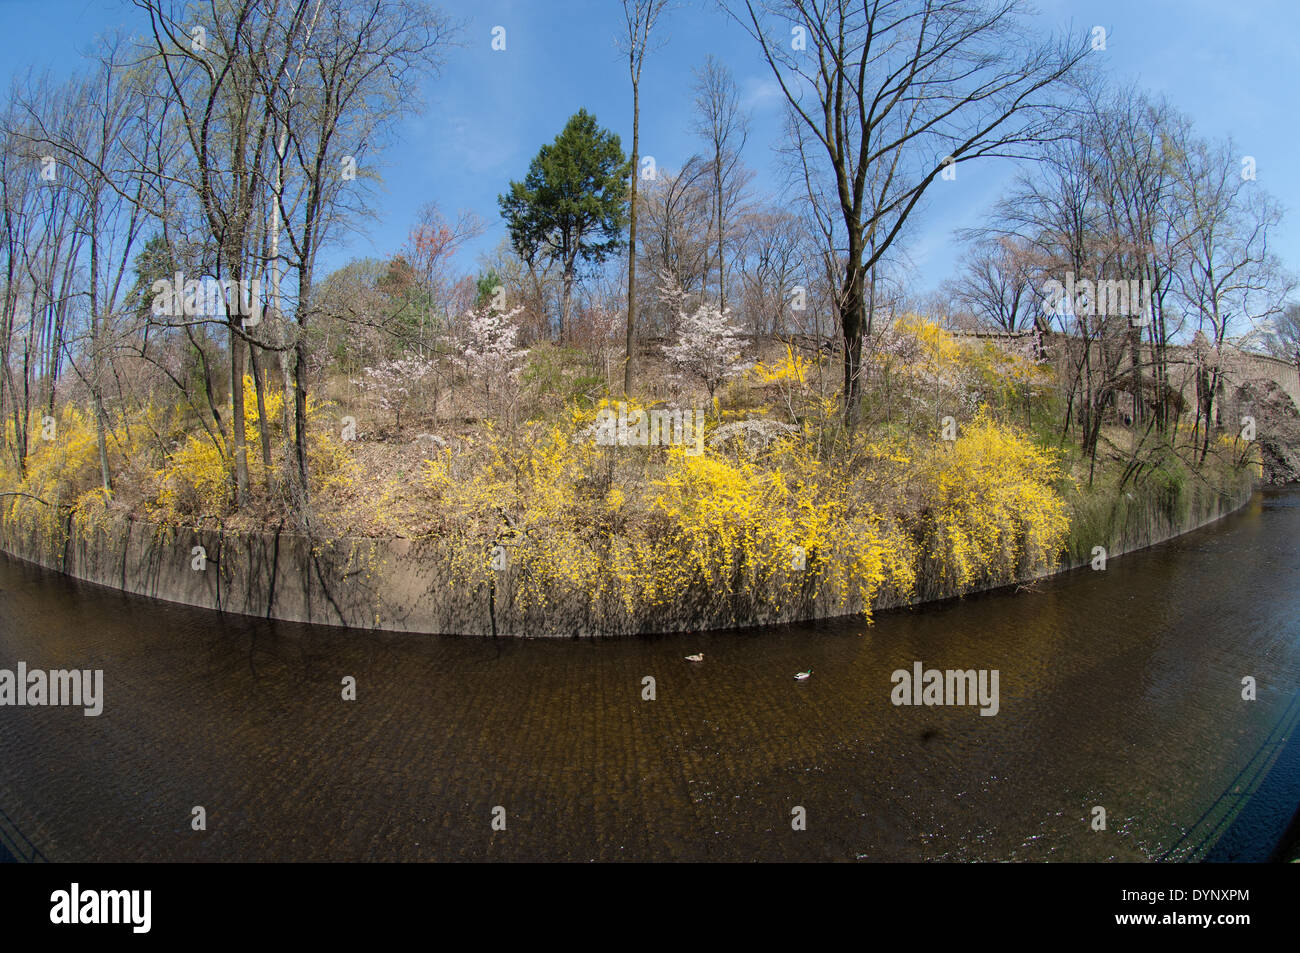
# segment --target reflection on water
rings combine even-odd
[[[1270,491],[1222,523],[1159,548],[1039,583],[1032,592],[994,594],[881,615],[870,628],[858,622],[610,641],[500,641],[357,632],[218,615],[91,587],[0,557],[0,667],[103,668],[105,713],[88,719],[77,709],[0,708],[0,846],[24,838],[50,860],[653,859],[671,860],[1152,859],[1266,852],[1295,812],[1294,725],[1300,660],[1300,491]],[[919,660],[928,667],[1000,670],[1000,713],[981,718],[977,708],[894,707],[890,674]],[[1258,701],[1241,700],[1244,675],[1258,679]],[[208,831],[189,829],[195,805],[206,808]],[[1107,831],[1089,828],[1094,806],[1106,807]],[[356,677],[358,700],[341,700],[341,680]],[[807,831],[790,829],[795,806],[807,811]],[[491,830],[492,809],[506,809],[506,831]],[[644,677],[655,678],[655,701],[642,700]]]

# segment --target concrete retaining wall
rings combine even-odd
[[[18,524],[0,517],[0,549],[16,557],[86,581],[153,598],[227,612],[299,622],[412,632],[518,637],[573,638],[750,626],[854,615],[864,610],[859,597],[843,602],[811,590],[778,611],[742,594],[724,597],[708,592],[688,593],[670,610],[573,597],[525,612],[516,611],[508,595],[517,582],[510,568],[496,575],[496,584],[473,589],[453,583],[447,549],[437,540],[345,538],[321,543],[288,533],[228,533],[187,530],[128,520],[113,521],[82,531],[70,522],[53,532],[47,526]],[[1233,494],[1195,493],[1181,516],[1172,516],[1151,505],[1117,507],[1109,539],[1099,540],[1111,557],[1155,544],[1210,523],[1247,503],[1253,487],[1245,480]],[[883,609],[953,596],[921,586],[911,597],[884,591],[873,607]],[[1068,560],[1055,572],[1088,564],[1087,551]],[[196,570],[195,546],[204,548],[207,565]],[[1051,573],[1027,573],[1022,581]]]

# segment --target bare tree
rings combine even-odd
[[[1125,87],[1112,93],[1098,86],[1089,91],[1090,142],[1102,153],[1094,166],[1103,213],[1102,224],[1110,246],[1110,269],[1116,278],[1136,280],[1144,291],[1143,311],[1129,327],[1130,388],[1133,398],[1132,424],[1136,429],[1151,412],[1162,434],[1174,423],[1170,413],[1167,348],[1176,328],[1164,309],[1180,254],[1171,233],[1171,207],[1177,191],[1173,165],[1178,142],[1190,124],[1166,105]],[[1149,368],[1153,399],[1148,407],[1144,379]],[[1144,357],[1142,335],[1145,326],[1150,346],[1150,358]]]
[[[1087,53],[1085,42],[1037,42],[1025,32],[1022,0],[974,0],[962,3],[940,0],[730,0],[725,6],[758,43],[796,118],[826,155],[848,247],[842,269],[840,315],[844,344],[844,404],[849,424],[856,420],[867,304],[864,282],[871,267],[887,253],[921,198],[946,168],[983,156],[1022,154],[1026,147],[1052,136],[1052,95]]]
[[[299,517],[308,521],[307,391],[310,368],[304,332],[310,325],[316,259],[323,244],[365,209],[366,183],[376,177],[364,164],[366,145],[373,145],[393,120],[414,105],[420,71],[437,65],[442,45],[452,31],[448,20],[422,3],[399,0],[243,0],[182,7],[176,0],[134,0],[149,16],[151,36],[146,45],[189,147],[186,184],[202,210],[217,253],[216,274],[240,284],[245,275],[259,275],[270,265],[273,305],[268,323],[255,332],[236,301],[228,305],[236,499],[242,504],[248,491],[243,405],[244,348],[279,351],[286,395],[285,438],[293,444],[286,456],[286,481]],[[282,309],[281,274],[285,266],[295,274],[293,328]],[[273,325],[279,340],[265,337]]]
[[[1095,166],[1104,160],[1090,144],[1096,127],[1092,118],[1080,114],[1063,126],[1059,138],[1044,145],[1035,168],[1020,172],[1010,193],[995,208],[993,227],[973,233],[977,241],[1020,240],[1031,272],[1037,324],[1045,332],[1055,323],[1064,336],[1058,359],[1066,378],[1066,404],[1062,422],[1062,440],[1077,419],[1083,449],[1095,459],[1096,437],[1100,432],[1104,409],[1112,399],[1125,343],[1112,333],[1128,326],[1128,318],[1115,321],[1096,316],[1079,296],[1048,297],[1048,282],[1069,285],[1072,279],[1099,279],[1106,268],[1112,244],[1108,239],[1102,185],[1106,177]]]
[[[974,244],[964,255],[962,276],[950,285],[950,300],[974,314],[982,326],[1008,333],[1016,333],[1032,325],[1041,312],[1027,265],[1027,252],[1023,243],[1012,237]]]
[[[286,137],[289,188],[277,189],[276,204],[281,215],[291,265],[296,275],[296,336],[293,374],[294,440],[298,491],[304,513],[308,502],[307,405],[309,362],[303,334],[317,305],[313,292],[316,261],[322,245],[352,217],[364,214],[366,193],[361,186],[376,176],[364,174],[365,147],[378,141],[398,118],[417,106],[418,78],[439,68],[444,49],[456,32],[448,17],[414,0],[314,0],[311,18],[304,14],[276,35],[286,64],[298,55],[311,82],[287,83],[278,79],[265,89],[269,111]],[[283,69],[262,74],[278,77],[292,75]],[[298,11],[308,8],[308,0],[296,0]]]
[[[639,97],[640,83],[645,56],[649,50],[649,37],[658,21],[668,7],[668,0],[623,0],[626,28],[626,38],[622,44],[622,50],[627,55],[633,94],[633,133],[630,181],[630,204],[626,346],[623,383],[624,394],[630,393],[633,375],[633,352],[635,344],[636,312],[636,276],[638,196],[637,185],[640,173],[639,134]]]
[[[239,288],[247,280],[255,231],[265,187],[264,166],[271,131],[270,117],[262,102],[257,60],[274,40],[279,2],[269,8],[255,0],[226,4],[211,0],[201,13],[168,0],[134,0],[149,16],[148,48],[150,65],[156,66],[170,105],[176,112],[190,150],[187,185],[200,206],[216,250],[215,277],[229,279],[228,287]],[[249,480],[243,386],[247,335],[243,326],[243,303],[228,299],[227,308],[235,496],[238,506],[248,502]],[[198,27],[190,26],[196,18],[203,21]]]
[[[738,201],[742,168],[740,156],[748,137],[749,119],[740,109],[739,93],[729,69],[710,55],[703,66],[696,71],[695,104],[697,113],[696,130],[706,141],[712,153],[711,170],[716,229],[719,309],[726,311],[725,249],[726,219]]]
[[[686,293],[703,292],[709,268],[709,225],[711,217],[707,185],[709,166],[697,156],[692,156],[678,172],[659,167],[656,177],[639,195],[641,230],[639,262],[650,276],[661,281],[667,275]],[[642,290],[638,308],[643,328],[651,327],[659,301],[655,289]],[[676,314],[666,314],[660,324],[666,328],[676,320]]]
[[[808,290],[802,283],[808,249],[808,237],[799,216],[782,208],[774,207],[746,214],[739,222],[741,255],[738,264],[743,312],[748,318],[749,329],[756,337],[782,334],[789,330],[786,326],[787,309],[792,305],[799,309],[807,308]],[[791,300],[792,288],[803,288],[801,301]]]
[[[15,344],[23,337],[24,327],[34,324],[35,288],[27,268],[29,250],[37,244],[36,218],[41,189],[38,185],[39,158],[34,150],[25,145],[16,105],[11,102],[0,124],[0,206],[3,228],[1,251],[4,255],[3,320],[3,351],[0,355],[0,415],[5,412],[7,402],[13,426],[14,442],[9,444],[7,428],[0,428],[0,440],[11,453],[20,472],[24,472],[27,453],[27,437],[31,395],[29,351],[23,347],[21,384],[14,376]]]
[[[83,368],[72,351],[68,356],[69,365],[86,384],[94,406],[102,488],[106,496],[113,492],[107,446],[107,363],[110,358],[118,310],[128,289],[126,277],[146,223],[145,180],[135,173],[147,129],[155,117],[138,71],[129,71],[120,60],[124,58],[120,39],[110,39],[107,51],[90,76],[73,80],[69,88],[76,107],[66,113],[71,119],[52,128],[38,107],[27,105],[31,143],[46,151],[63,170],[63,187],[77,193],[80,216],[77,226],[88,254],[86,283],[88,358]]]
[[[1282,217],[1279,205],[1256,184],[1241,174],[1240,154],[1230,141],[1215,144],[1193,139],[1180,145],[1174,171],[1181,189],[1175,231],[1188,263],[1176,276],[1179,295],[1196,321],[1197,399],[1200,460],[1205,460],[1216,425],[1216,397],[1223,383],[1223,346],[1228,334],[1245,332],[1284,313],[1291,288],[1268,244]]]
[[[84,131],[85,84],[74,81],[57,86],[46,80],[28,82],[28,89],[15,95],[4,133],[13,155],[5,162],[8,266],[9,334],[5,355],[15,357],[15,346],[21,349],[21,381],[14,381],[8,360],[5,366],[15,434],[15,456],[21,470],[28,451],[28,418],[34,406],[43,403],[47,414],[53,414],[81,294],[79,271],[87,235],[86,192],[78,187],[65,153],[55,151],[52,142],[75,142]]]
[[[1300,304],[1292,302],[1287,304],[1282,314],[1273,320],[1271,329],[1265,338],[1265,348],[1275,357],[1292,362],[1300,371]]]
[[[456,281],[450,266],[456,254],[466,243],[483,234],[487,225],[473,212],[461,211],[454,222],[448,221],[435,202],[428,202],[419,210],[417,220],[408,237],[406,256],[419,277],[425,297],[425,312],[420,323],[420,338],[422,345],[426,328],[437,311],[443,324],[438,330],[448,331],[452,320],[457,317],[451,305]]]

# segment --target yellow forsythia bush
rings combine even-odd
[[[921,575],[930,588],[954,594],[1054,565],[1064,547],[1069,525],[1066,504],[1056,488],[1062,475],[1052,453],[982,412],[953,443],[930,444],[912,455],[893,445],[866,445],[851,465],[818,459],[806,434],[786,439],[763,455],[730,454],[710,448],[697,455],[678,445],[657,450],[658,467],[648,478],[610,479],[638,450],[597,447],[590,440],[574,439],[575,428],[558,425],[520,449],[494,439],[487,460],[467,467],[448,449],[426,462],[425,484],[443,521],[439,534],[453,541],[455,576],[475,586],[492,584],[492,551],[499,545],[516,572],[519,607],[546,606],[552,598],[617,599],[627,608],[682,607],[691,596],[741,597],[763,608],[781,610],[812,591],[844,605],[852,598],[868,609],[881,592],[912,593]]]
[[[913,580],[913,542],[906,532],[864,503],[849,501],[831,481],[813,479],[820,465],[799,440],[788,441],[780,452],[781,469],[747,458],[731,459],[711,448],[697,454],[680,445],[656,451],[597,446],[570,427],[556,426],[526,449],[513,450],[494,442],[488,464],[459,470],[454,455],[446,450],[426,462],[425,483],[445,521],[444,535],[454,542],[453,566],[460,580],[481,586],[492,583],[492,547],[501,546],[518,572],[515,596],[521,608],[547,605],[551,597],[575,597],[595,602],[614,598],[627,608],[682,607],[692,598],[728,598],[739,595],[764,608],[780,610],[807,593],[807,583],[843,604],[856,595],[867,609],[884,586],[910,592]],[[620,482],[603,479],[618,461],[629,464],[646,452],[660,454],[656,475]]]
[[[154,493],[145,503],[148,516],[168,523],[223,515],[232,509],[231,478],[234,448],[229,445],[229,435],[211,434],[199,427],[180,437],[177,446],[153,473]],[[355,467],[326,414],[327,408],[308,397],[308,460],[314,490],[349,484]],[[261,449],[261,432],[253,378],[244,376],[244,410],[250,483],[257,487],[269,481]],[[284,466],[283,391],[267,387],[264,394],[274,482]]]
[[[102,524],[107,516],[95,418],[91,411],[70,403],[57,407],[52,417],[44,410],[32,413],[26,425],[28,453],[22,470],[15,463],[16,438],[13,419],[6,420],[6,450],[0,454],[0,486],[9,494],[3,498],[5,519],[42,527],[44,531],[61,535],[65,532],[60,508],[69,506],[73,519],[83,528]],[[163,414],[152,406],[137,411],[131,421],[124,420],[120,414],[109,415],[105,428],[105,442],[110,474],[116,479],[133,472],[147,453],[147,441],[162,424]]]
[[[916,464],[916,489],[927,507],[919,528],[920,543],[929,561],[928,580],[946,589],[961,592],[975,585],[1012,581],[1021,570],[1051,567],[1062,552],[1070,528],[1066,503],[1056,488],[1062,476],[1054,452],[1040,447],[1012,427],[1000,424],[981,411],[973,422],[961,428],[958,438],[952,443],[941,442]]]

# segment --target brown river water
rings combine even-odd
[[[1276,850],[1300,796],[1300,490],[1262,491],[1239,513],[1171,543],[1037,583],[1034,587],[881,614],[875,620],[603,641],[502,641],[341,630],[222,615],[100,589],[0,556],[0,667],[103,669],[105,710],[96,718],[70,707],[0,707],[0,859],[109,860],[1114,860],[1263,859]],[[894,706],[892,673],[917,662],[932,668],[998,670],[999,711],[986,718],[973,706]],[[1242,677],[1257,679],[1257,700],[1242,700]],[[190,829],[194,806],[206,809],[207,830]],[[356,678],[356,701],[342,699],[343,677]],[[1106,830],[1091,827],[1096,806],[1106,810]],[[803,808],[807,829],[791,829],[796,808]],[[655,699],[643,699],[645,677],[654,678]]]

